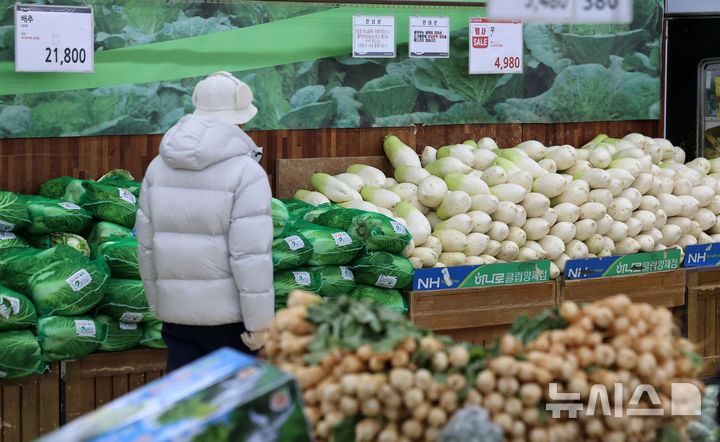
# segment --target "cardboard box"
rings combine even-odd
[[[302,412],[302,396],[294,378],[273,366],[231,349],[223,348],[141,388],[121,397],[43,437],[40,441],[120,441],[124,442],[141,441],[270,441],[275,440],[312,441],[311,432]]]

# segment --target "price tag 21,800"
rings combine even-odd
[[[92,6],[25,5],[15,4],[15,71],[20,72],[94,72],[94,44],[93,11]]]

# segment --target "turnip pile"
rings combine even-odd
[[[664,250],[720,241],[720,159],[698,158],[686,163],[684,151],[667,140],[631,133],[620,139],[599,135],[579,149],[568,145],[548,146],[531,139],[511,148],[498,149],[494,139],[486,138],[434,148],[427,145],[421,155],[393,135],[385,136],[383,148],[394,169],[394,177],[388,177],[377,168],[356,164],[336,176],[317,174],[311,182],[316,191],[299,190],[295,197],[317,205],[331,201],[344,206],[382,213],[406,225],[414,240],[404,253],[416,268],[487,264],[501,262],[550,259],[552,278],[563,272],[566,260]]]
[[[703,387],[697,380],[691,343],[675,336],[671,314],[667,309],[632,303],[625,295],[618,295],[580,308],[572,302],[563,303],[558,312],[549,310],[534,318],[520,317],[505,336],[488,348],[466,343],[456,343],[413,326],[394,311],[340,297],[325,303],[316,295],[296,291],[290,295],[287,309],[278,311],[265,345],[264,356],[282,369],[295,375],[303,392],[306,416],[318,441],[340,440],[340,433],[349,431],[357,441],[435,441],[453,415],[465,406],[480,405],[488,411],[494,424],[502,430],[505,440],[554,441],[592,440],[637,441],[656,440],[657,430],[670,428],[684,433],[690,418],[669,416],[671,382],[687,382]],[[551,417],[545,408],[550,401],[550,383],[557,383],[559,393],[578,392],[582,398],[575,402],[586,404],[593,384],[606,385],[613,416],[616,387],[623,385],[623,409],[627,408],[636,386],[650,384],[657,390],[665,416],[651,417],[640,416],[604,417],[599,400],[594,415],[570,419],[566,411],[558,418]],[[639,407],[655,408],[645,395]]]
[[[671,312],[664,307],[654,308],[648,304],[634,303],[625,295],[616,295],[580,308],[574,302],[566,301],[560,307],[559,316],[568,322],[567,327],[543,332],[525,345],[510,333],[501,338],[499,349],[503,355],[491,360],[488,368],[477,374],[475,385],[483,398],[482,403],[505,433],[507,439],[541,442],[555,440],[640,441],[656,441],[657,431],[663,428],[671,428],[683,435],[691,418],[687,416],[671,416],[671,383],[690,383],[703,392],[704,386],[696,378],[697,368],[693,361],[693,346],[688,340],[675,336]],[[552,418],[542,421],[538,406],[544,411],[548,402],[584,404],[576,418],[568,418],[568,411],[563,411],[560,418]],[[607,393],[609,413],[604,414],[601,399],[597,398],[595,412],[589,415],[587,409],[593,386],[605,386]],[[661,404],[652,404],[649,395],[643,395],[638,405],[628,406],[639,385],[650,385],[656,391]],[[550,400],[550,383],[557,384],[557,393],[579,393],[580,400]],[[663,416],[643,416],[627,415],[628,408],[639,409],[656,408],[662,411]],[[616,390],[622,392],[622,410],[615,410]],[[679,396],[673,397],[676,405],[689,405]]]

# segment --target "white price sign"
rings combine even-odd
[[[379,16],[355,15],[353,18],[353,58],[394,58],[396,53],[395,36],[395,16]]]
[[[633,7],[632,0],[576,0],[575,19],[575,23],[631,23],[633,15]]]
[[[633,0],[489,0],[487,6],[488,18],[496,20],[520,19],[528,22],[551,23],[631,23],[633,13]]]
[[[523,73],[523,37],[522,22],[516,20],[510,21],[494,21],[484,18],[472,17],[470,21],[469,32],[469,74],[490,74]]]
[[[93,9],[89,6],[60,6],[15,4],[15,71],[20,72],[94,72],[94,46]]]
[[[409,21],[409,56],[413,58],[449,58],[449,34],[450,22],[449,17],[428,17],[410,16]]]

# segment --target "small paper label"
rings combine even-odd
[[[0,231],[8,232],[14,229],[15,225],[15,224],[0,220]]]
[[[337,232],[332,234],[333,239],[334,239],[337,246],[342,246],[347,245],[352,243],[352,240],[350,236],[345,232]]]
[[[119,326],[121,330],[136,330],[137,328],[137,323],[133,322],[129,322],[119,321]]]
[[[0,232],[0,240],[9,240],[17,238],[15,237],[17,236],[13,233],[7,232]]]
[[[294,235],[284,238],[284,239],[287,243],[291,251],[292,250],[296,250],[301,248],[304,247],[305,243],[304,242],[300,237],[296,235]]]
[[[127,190],[122,188],[118,188],[120,198],[130,203],[130,204],[135,205],[136,203],[136,198],[131,192]]]
[[[19,314],[20,306],[20,300],[17,298],[9,296],[4,295],[0,295],[0,304],[4,304],[5,299],[9,302],[12,312],[12,314],[16,315]]]
[[[4,378],[7,377],[7,373],[6,373],[2,371],[0,371],[0,378]]]
[[[57,204],[65,209],[72,210],[81,210],[81,207],[73,203],[69,202],[61,202]]]
[[[354,275],[351,269],[345,266],[339,266],[341,270],[341,276],[343,280],[348,280],[353,281],[355,280]]]
[[[119,319],[119,321],[125,322],[136,323],[142,321],[144,314],[135,312],[124,312]]]
[[[92,278],[88,272],[84,269],[83,268],[65,280],[70,286],[75,293],[80,290],[92,282]]]
[[[380,274],[382,275],[379,275],[378,279],[375,285],[378,286],[388,288],[394,288],[397,282],[397,278],[396,276],[384,275]]]
[[[402,224],[395,221],[390,221],[390,222],[392,226],[393,230],[396,234],[405,235],[407,232],[406,228]]]
[[[309,286],[311,285],[311,278],[309,272],[293,272],[296,284],[300,285]]]
[[[76,335],[83,337],[96,337],[96,331],[95,322],[88,320],[75,320],[76,328]]]

